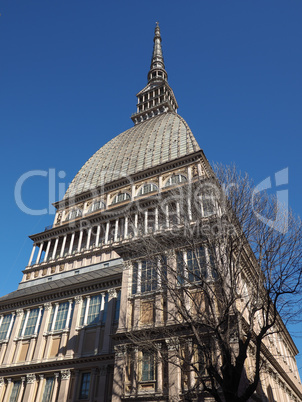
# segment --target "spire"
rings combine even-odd
[[[150,69],[148,73],[148,85],[136,95],[138,99],[137,108],[137,112],[131,116],[131,117],[135,125],[160,114],[170,112],[177,112],[178,105],[173,92],[167,81],[167,73],[165,69],[161,43],[162,41],[158,22],[156,22],[155,32],[153,42],[154,40],[153,50]]]
[[[167,79],[167,74],[165,70],[165,68],[163,56],[161,43],[162,41],[160,31],[159,24],[160,23],[156,22],[155,34],[154,37],[153,42],[154,40],[153,52],[151,62],[150,70],[148,74],[148,82],[152,81],[152,73],[158,71],[156,70],[162,71],[164,79]]]

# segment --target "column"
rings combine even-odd
[[[189,221],[192,221],[192,215],[191,200],[191,196],[189,193],[188,200],[188,213]]]
[[[128,298],[128,289],[130,276],[131,268],[131,263],[127,262],[123,262],[125,267],[123,271],[122,278],[121,298],[120,305],[120,312],[119,317],[118,330],[126,329],[128,324],[127,321]]]
[[[21,335],[21,337],[24,337],[25,330],[26,328],[30,313],[30,309],[26,309],[26,314],[25,319],[22,330]]]
[[[135,226],[134,231],[134,235],[137,236],[138,234],[138,214],[137,212],[135,213],[134,226]]]
[[[128,237],[128,216],[126,216],[125,219],[125,229],[124,238],[127,239]]]
[[[92,227],[89,227],[87,239],[86,246],[87,251],[90,247],[90,245],[91,237]]]
[[[11,391],[12,391],[13,383],[11,380],[11,378],[7,378],[7,383],[5,395],[3,401],[4,402],[9,402]]]
[[[17,402],[21,402],[22,400],[25,389],[25,383],[26,377],[21,377],[21,385],[18,397]]]
[[[109,243],[108,242],[109,230],[109,220],[106,224],[105,240],[105,244]]]
[[[27,374],[26,377],[26,386],[23,399],[25,401],[34,401],[35,386],[36,380],[36,376],[33,374]]]
[[[38,330],[40,322],[43,309],[43,306],[39,306],[39,311],[37,321],[35,327],[34,332],[35,336],[38,332]]]
[[[4,377],[0,377],[0,400],[2,401],[5,390],[5,382]]]
[[[115,289],[110,289],[109,291],[107,315],[106,320],[104,332],[103,352],[105,353],[109,353],[110,349],[110,338],[111,328],[113,317],[115,300],[113,300],[117,297],[117,293]]]
[[[43,248],[44,243],[43,241],[40,245],[38,255],[37,254],[36,264],[40,264],[39,263],[41,256]]]
[[[55,310],[54,312],[53,319],[51,327],[51,332],[55,331],[54,330],[57,316],[58,313],[59,303],[55,303]]]
[[[40,375],[39,376],[39,381],[37,393],[36,397],[36,401],[40,402],[41,398],[42,398],[42,394],[44,379],[44,375],[42,374]]]
[[[55,243],[52,255],[52,259],[55,259],[58,245],[59,237],[57,237],[55,241]]]
[[[9,328],[7,334],[6,339],[8,339],[8,342],[6,352],[2,363],[6,365],[11,362],[13,356],[13,352],[15,345],[15,343],[14,338],[17,336],[21,322],[21,321],[23,314],[23,310],[17,310],[17,316],[14,324],[14,321],[15,313],[12,313],[12,316]]]
[[[47,261],[50,248],[51,242],[51,238],[48,242],[44,258],[43,262],[46,262]]]
[[[63,241],[61,249],[60,255],[61,259],[64,255],[65,247],[66,246],[67,234],[65,234],[64,238],[63,236]]]
[[[84,319],[83,324],[84,326],[87,325],[87,321],[89,308],[90,302],[90,296],[87,296],[86,299],[86,305]]]
[[[71,236],[70,247],[69,245],[69,250],[68,254],[70,255],[72,252],[74,241],[75,236],[75,232],[73,232]]]
[[[78,253],[82,250],[81,249],[83,234],[83,228],[80,232],[78,243],[77,251]]]
[[[59,392],[58,397],[58,402],[66,402],[67,400],[71,373],[69,369],[63,369],[65,370],[61,370],[61,379]]]
[[[177,221],[178,224],[182,223],[180,221],[180,205],[178,201],[176,204]]]
[[[96,248],[99,244],[99,240],[100,236],[101,225],[98,225],[97,227],[97,231],[95,244]]]
[[[36,247],[36,244],[34,244],[32,250],[28,264],[29,267],[32,263],[32,262],[34,255]]]
[[[180,377],[181,373],[180,371],[179,360],[176,349],[177,339],[171,338],[166,340],[168,348],[168,374],[169,382],[168,386],[169,392],[169,398],[172,400],[178,400],[180,391],[181,391],[180,386]]]
[[[78,370],[74,370],[74,376],[73,387],[70,401],[75,401],[77,399],[77,395],[78,387],[80,376],[80,371]]]
[[[155,231],[158,231],[159,227],[158,226],[158,207],[156,207],[155,210]]]
[[[96,400],[99,401],[105,401],[106,399],[106,393],[105,395],[106,389],[106,385],[107,381],[106,375],[107,377],[107,371],[108,367],[106,364],[99,367],[99,374],[98,389],[98,393],[96,396]]]
[[[116,219],[115,225],[114,240],[116,243],[118,240],[118,229],[119,219]]]
[[[54,373],[54,383],[52,396],[51,401],[52,402],[59,401],[55,398],[57,398],[58,387],[59,383],[59,373]]]
[[[123,373],[125,362],[125,350],[123,346],[122,345],[114,346],[115,352],[114,376],[113,387],[112,398],[112,402],[121,402],[122,399],[124,379]]]
[[[167,203],[166,208],[166,227],[169,228],[169,206]]]
[[[40,360],[42,357],[43,348],[44,334],[46,332],[49,319],[51,311],[51,304],[49,303],[45,303],[44,306],[44,312],[41,324],[39,333],[37,338],[36,345],[33,357],[33,360]]]
[[[69,338],[66,349],[66,358],[72,358],[75,352],[74,347],[75,349],[76,341],[76,337],[78,336],[78,332],[76,329],[78,325],[78,320],[79,318],[82,305],[82,300],[83,302],[82,296],[77,296],[74,298],[75,304],[74,311],[69,333]]]
[[[162,346],[161,342],[156,344],[157,348],[157,360],[156,358],[157,366],[157,392],[163,393],[163,359],[161,355],[161,350]]]
[[[148,233],[148,211],[147,209],[144,213],[144,230],[145,234]]]

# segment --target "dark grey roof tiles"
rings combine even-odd
[[[0,298],[0,304],[9,300],[30,295],[34,296],[35,294],[55,290],[61,288],[63,289],[68,286],[77,285],[79,282],[84,285],[86,281],[87,282],[94,280],[102,280],[107,277],[118,274],[122,274],[122,267],[120,264],[119,266],[104,268],[94,271],[88,273],[80,274],[65,278],[62,278],[58,280],[54,280],[41,284],[17,290],[10,293]]]
[[[69,187],[64,197],[64,199],[78,195],[86,191],[91,190],[119,179],[123,177],[127,177],[139,172],[159,165],[198,151],[200,148],[189,127],[183,118],[177,114],[169,112],[157,116],[138,124],[115,137],[101,148],[88,160],[75,177]]]

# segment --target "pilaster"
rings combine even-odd
[[[58,397],[58,402],[65,402],[67,401],[69,386],[71,373],[69,369],[64,369],[66,370],[61,370],[61,379],[59,392]]]

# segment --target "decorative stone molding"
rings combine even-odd
[[[117,293],[116,289],[109,289],[108,292],[110,298],[115,298],[117,297]]]
[[[116,358],[120,358],[119,359],[123,358],[126,354],[126,347],[123,345],[115,345],[114,348]]]
[[[105,376],[107,373],[108,365],[106,364],[99,367],[100,376]]]
[[[52,306],[51,303],[48,302],[44,304],[44,310],[46,311],[50,310]]]
[[[129,261],[124,261],[123,263],[124,265],[123,270],[126,270],[131,268],[132,266],[131,262]]]
[[[165,341],[167,345],[168,349],[168,351],[175,351],[177,348],[179,344],[179,342],[178,338],[174,337],[170,338],[165,340]]]
[[[24,312],[24,310],[22,309],[18,309],[16,310],[17,316],[17,317],[22,316]]]
[[[0,387],[5,385],[4,378],[5,377],[0,377]]]
[[[83,298],[82,296],[78,295],[79,296],[75,296],[74,301],[75,299],[75,304],[80,304],[82,302]]]
[[[40,374],[39,377],[39,379],[41,382],[44,378],[44,374]]]
[[[35,374],[27,374],[26,376],[26,380],[27,384],[34,384],[35,380],[36,382],[36,378]]]
[[[71,373],[70,369],[63,369],[65,370],[61,370],[61,380],[69,380],[71,375]]]

